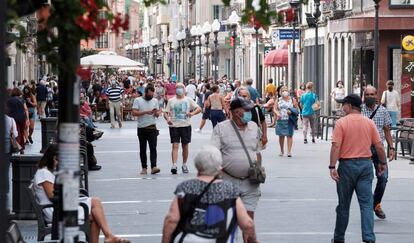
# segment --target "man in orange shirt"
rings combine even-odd
[[[386,156],[379,134],[373,121],[361,114],[362,99],[354,93],[337,102],[344,104],[342,105],[346,116],[337,121],[333,133],[333,137],[330,158],[330,176],[337,183],[338,205],[336,209],[336,223],[333,243],[341,243],[345,242],[345,232],[348,224],[349,216],[349,210],[354,190],[355,191],[360,205],[361,215],[362,241],[367,243],[371,243],[375,242],[374,226],[374,217],[372,209],[373,201],[372,191],[373,171],[373,163],[371,159],[372,154],[370,149],[371,145],[375,146],[378,153],[380,163],[378,167],[378,173],[381,174],[386,167]],[[336,164],[339,160],[338,170],[336,170]]]

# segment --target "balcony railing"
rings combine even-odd
[[[325,12],[347,10],[349,9],[348,1],[351,1],[349,0],[326,0],[325,2],[321,4],[321,11],[325,13]]]

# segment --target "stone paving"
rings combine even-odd
[[[101,171],[90,172],[90,195],[102,198],[109,224],[114,233],[127,238],[135,243],[160,242],[164,217],[168,209],[176,185],[182,181],[195,176],[195,170],[191,161],[198,149],[203,145],[209,143],[212,128],[209,122],[202,133],[193,133],[192,142],[190,146],[190,174],[184,175],[180,173],[174,176],[170,174],[170,144],[168,130],[165,120],[159,119],[160,134],[158,144],[158,164],[161,170],[161,174],[144,176],[139,175],[140,165],[136,132],[136,121],[125,122],[122,129],[110,129],[108,123],[96,123],[105,132],[104,136],[94,143],[97,160],[103,167]],[[279,157],[279,148],[274,128],[269,128],[269,143],[263,154],[264,165],[267,170],[268,177],[266,182],[261,188],[262,195],[255,218],[258,239],[262,242],[294,243],[298,242],[315,243],[330,242],[335,222],[335,208],[337,203],[336,186],[330,178],[328,168],[330,143],[318,139],[316,144],[303,144],[303,136],[300,130],[294,135],[293,158]],[[390,163],[390,177],[382,206],[387,214],[387,220],[375,219],[375,231],[377,235],[377,242],[390,243],[414,243],[414,211],[412,206],[414,202],[414,165],[409,165],[409,161],[404,158]],[[351,215],[346,238],[349,243],[361,242],[360,220],[357,200],[355,196],[351,208]],[[36,223],[32,221],[19,221],[26,239],[33,243],[36,236]],[[193,129],[199,126],[200,115],[192,120]],[[35,143],[40,143],[40,131],[36,129]],[[40,151],[40,146],[35,144],[31,149],[36,152]]]

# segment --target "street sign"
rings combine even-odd
[[[279,40],[289,40],[293,39],[293,29],[279,29]],[[299,39],[300,37],[300,30],[295,30],[295,39]]]
[[[277,29],[273,29],[271,33],[271,38],[273,47],[274,45],[275,47],[280,39],[279,38],[279,30]]]

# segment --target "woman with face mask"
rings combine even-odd
[[[294,124],[288,116],[298,113],[298,105],[296,99],[292,98],[289,94],[288,87],[284,86],[280,89],[281,96],[274,106],[274,111],[276,123],[276,133],[279,137],[280,152],[279,156],[284,156],[284,145],[285,137],[287,137],[287,150],[288,148],[287,156],[292,157],[291,151],[293,143]]]
[[[343,99],[345,96],[345,90],[343,84],[343,83],[340,79],[338,82],[337,80],[336,87],[332,90],[331,95],[333,103],[334,101],[334,106],[333,106],[335,110],[339,110],[341,108],[341,104],[336,101],[337,100]]]

